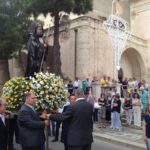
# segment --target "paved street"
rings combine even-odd
[[[94,130],[93,135],[98,134],[99,139],[98,137],[97,139],[97,135],[94,139],[94,142],[92,146],[92,150],[114,150],[112,149],[119,150],[135,150],[138,148],[127,148],[127,146],[123,145],[120,141],[120,140],[126,143],[127,141],[127,143],[131,142],[135,142],[136,145],[141,144],[145,145],[143,141],[142,132],[142,130],[139,130],[133,129],[129,127],[123,127],[123,130],[121,132],[117,132],[110,129],[109,126],[105,129],[101,129],[97,128],[97,124],[94,124]],[[53,140],[52,136],[49,140],[49,147],[53,150],[63,150],[63,144],[59,142],[51,143],[52,138]],[[19,145],[16,145],[16,149],[19,150],[21,150]],[[113,139],[116,139],[116,142],[113,141]]]
[[[105,142],[102,141],[98,139],[94,139],[94,142],[92,146],[92,150],[131,150],[133,149],[129,149],[125,147],[124,149],[122,146],[117,146],[114,144],[109,143]],[[51,146],[52,150],[63,150],[63,145],[60,143],[52,143]]]
[[[94,133],[99,133],[103,135],[109,136],[113,136],[112,137],[124,140],[128,140],[133,142],[137,142],[143,144],[144,144],[142,130],[137,129],[133,129],[133,128],[123,126],[122,129],[122,131],[120,132],[115,131],[111,129],[110,130],[110,126],[108,126],[105,128],[103,128],[99,129],[97,124],[94,124]]]
[[[135,149],[131,149],[124,147],[118,145],[118,146],[115,144],[113,144],[101,141],[101,140],[95,138],[94,141],[93,145],[92,146],[92,150],[133,150]],[[59,142],[51,143],[50,141],[49,148],[52,150],[64,150],[63,144]],[[21,150],[19,145],[17,145],[16,148],[16,150]],[[52,140],[51,137],[50,140]]]

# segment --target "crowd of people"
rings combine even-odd
[[[113,130],[121,132],[122,128],[122,116],[126,115],[126,125],[130,126],[133,122],[134,126],[141,127],[143,122],[144,139],[147,144],[148,149],[150,146],[150,114],[148,85],[143,79],[140,83],[135,79],[129,79],[125,78],[120,84],[120,92],[118,92],[113,81],[108,77],[104,76],[100,81],[101,91],[98,98],[92,93],[92,82],[88,78],[82,82],[78,77],[73,83],[70,80],[67,86],[69,95],[65,105],[61,110],[59,107],[58,111],[53,114],[42,114],[46,119],[42,121],[34,107],[36,102],[36,98],[34,93],[25,93],[25,102],[18,113],[12,117],[7,118],[5,113],[6,111],[6,102],[4,99],[0,99],[0,134],[0,150],[14,150],[13,141],[14,143],[14,133],[16,133],[15,137],[17,143],[21,144],[23,150],[45,150],[45,141],[44,130],[46,126],[48,130],[49,136],[54,136],[53,142],[60,141],[64,143],[64,150],[77,150],[79,149],[90,150],[93,139],[92,135],[93,127],[93,122],[96,123],[98,128],[106,128],[108,125]],[[9,121],[13,120],[13,124]]]
[[[146,130],[146,128],[149,132],[150,127],[148,124],[150,124],[150,120],[148,116],[146,115],[149,109],[150,102],[150,98],[148,90],[149,90],[149,86],[147,82],[144,80],[139,81],[135,78],[130,78],[128,79],[126,78],[120,82],[119,83],[119,91],[117,91],[116,86],[116,82],[109,77],[103,76],[100,80],[99,82],[101,90],[101,93],[99,93],[99,98],[96,98],[96,96],[92,94],[92,84],[93,80],[90,81],[88,78],[86,80],[82,81],[77,78],[76,79],[72,84],[71,80],[68,85],[68,92],[70,93],[76,93],[76,89],[78,89],[78,87],[83,88],[84,91],[87,98],[87,102],[91,103],[92,104],[94,108],[93,113],[93,120],[98,123],[98,127],[101,128],[106,128],[107,124],[108,126],[109,124],[111,129],[121,131],[123,118],[125,116],[126,121],[126,125],[130,127],[133,122],[133,126],[141,128],[142,126],[142,121],[147,122],[147,124],[145,122],[145,130],[144,132],[145,138],[148,142],[149,140],[149,134]],[[147,134],[147,139],[146,137]],[[71,88],[71,92],[70,91]]]

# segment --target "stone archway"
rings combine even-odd
[[[124,77],[132,78],[134,77],[139,80],[140,80],[144,77],[145,73],[145,67],[144,62],[141,56],[138,51],[133,48],[129,48],[125,50],[122,54],[121,59],[121,63],[122,69],[124,73]]]

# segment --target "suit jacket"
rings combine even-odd
[[[64,143],[67,143],[67,138],[69,125],[69,119],[62,122],[62,129],[61,138],[63,139]],[[71,105],[66,105],[68,106],[64,106],[63,113],[66,112],[67,108]]]
[[[8,134],[8,130],[7,123],[5,126],[1,119],[0,117],[0,150],[7,150]]]
[[[75,146],[79,146],[91,144],[93,141],[92,130],[93,132],[93,123],[92,118],[93,110],[93,106],[87,102],[85,101],[87,100],[83,99],[78,101],[73,105],[70,105],[66,110],[66,111],[61,114],[52,114],[50,117],[51,120],[58,120],[62,121],[69,120],[69,124],[68,131],[67,141],[68,145]]]
[[[20,144],[25,147],[38,146],[43,145],[45,140],[44,132],[45,124],[43,121],[41,121],[36,111],[35,113],[30,107],[25,104],[24,104],[19,111],[18,119],[19,125],[19,132]]]

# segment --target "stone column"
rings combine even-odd
[[[92,80],[92,86],[91,84],[92,88],[92,94],[95,98],[96,96],[96,99],[100,98],[101,90],[100,85],[98,80],[94,80],[93,82]]]
[[[78,42],[76,56],[77,56],[76,61],[76,66],[77,68],[76,73],[79,78],[84,79],[87,77],[90,77],[88,76],[93,75],[94,61],[94,44],[94,29],[90,26],[91,20],[88,18],[85,19],[83,23],[86,24],[79,28],[78,29]]]

